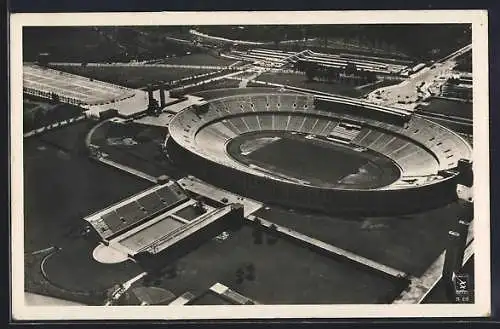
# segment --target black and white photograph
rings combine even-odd
[[[112,319],[312,318],[415,317],[463,317],[486,316],[490,313],[490,262],[488,80],[487,14],[480,10],[433,11],[157,13],[73,14],[14,14],[11,18],[11,85],[12,305],[14,318],[31,320]]]

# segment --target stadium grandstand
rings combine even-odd
[[[220,177],[225,170],[243,179],[244,183],[237,192],[248,192],[252,187],[270,181],[278,189],[283,187],[282,198],[289,200],[294,191],[323,191],[328,197],[309,197],[311,204],[321,204],[328,198],[340,200],[331,203],[338,211],[342,206],[372,211],[393,202],[392,197],[399,195],[408,200],[415,200],[411,207],[421,207],[435,199],[436,193],[440,193],[439,201],[446,202],[455,195],[453,180],[458,162],[462,159],[471,160],[471,146],[459,136],[446,128],[409,112],[376,106],[358,100],[343,98],[323,99],[301,94],[286,92],[262,93],[235,95],[233,90],[233,95],[210,99],[206,105],[201,107],[193,106],[174,117],[169,126],[170,137],[167,143],[179,156],[175,158],[205,178]],[[244,144],[261,143],[265,145],[278,144],[268,140],[272,138],[284,141],[298,139],[332,148],[342,148],[341,152],[346,155],[354,150],[354,157],[364,158],[365,166],[358,167],[356,171],[328,178],[319,175],[319,165],[315,164],[311,169],[319,177],[307,179],[302,172],[283,164],[263,164],[261,160],[252,161],[251,156],[239,152]],[[331,173],[338,164],[333,163],[325,165],[325,172]],[[261,188],[255,187],[255,196],[261,192]],[[226,188],[234,187],[234,183],[222,186]],[[298,146],[292,147],[298,153]],[[267,142],[258,141],[267,138]],[[328,157],[322,155],[326,162]]]
[[[135,90],[100,81],[98,81],[59,71],[30,64],[24,64],[23,69],[23,92],[45,98],[52,98],[54,94],[58,96],[60,101],[72,104],[81,105],[99,105],[108,104],[134,97]]]
[[[442,65],[417,57],[378,58],[374,51],[350,53],[344,47],[331,54],[321,53],[329,47],[300,48],[299,43],[273,50],[273,41],[235,44],[233,40],[205,35],[194,30],[166,36],[167,40],[189,36],[188,40],[177,39],[183,50],[176,58],[154,58],[149,62],[94,64],[106,66],[145,66],[171,68],[211,67],[228,64],[201,64],[209,51],[211,61],[228,62],[227,58],[238,61],[217,71],[170,80],[144,75],[144,89],[134,89],[55,70],[46,54],[41,53],[38,64],[23,64],[24,117],[43,125],[25,133],[27,191],[26,214],[31,217],[26,238],[26,290],[48,293],[94,305],[220,305],[350,303],[364,304],[377,303],[415,304],[423,302],[439,282],[452,283],[451,277],[473,258],[472,145],[468,137],[472,138],[472,74],[457,71],[451,61]],[[62,185],[54,192],[64,198],[67,210],[45,200],[43,183],[52,184],[65,172],[69,186]],[[64,225],[34,225],[35,220],[59,220]],[[149,33],[129,28],[128,35],[146,37]],[[140,56],[166,56],[161,49]],[[121,77],[134,74],[117,68]],[[466,46],[449,57],[468,50]],[[75,58],[77,68],[84,59]],[[70,110],[78,116],[67,118]]]
[[[153,102],[159,103],[156,105],[162,108],[168,105],[181,101],[175,98],[171,98],[163,85],[153,86],[148,91],[137,89],[132,89],[113,84],[68,73],[27,63],[23,67],[23,92],[27,94],[55,101],[77,105],[85,109],[88,115],[94,117],[99,117],[111,110],[116,111],[119,116],[123,118],[129,118],[143,114],[149,109]]]
[[[241,60],[251,61],[255,64],[260,64],[265,66],[278,67],[283,67],[301,61],[313,63],[323,66],[343,69],[350,63],[354,64],[358,69],[379,74],[400,74],[407,69],[407,65],[403,63],[396,63],[381,58],[352,56],[348,54],[327,54],[315,52],[309,50],[305,50],[298,52],[290,52],[278,50],[257,48],[246,51],[233,51],[225,56]]]

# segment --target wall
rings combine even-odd
[[[212,184],[232,192],[267,203],[284,205],[290,207],[314,210],[331,213],[346,213],[355,214],[382,215],[411,213],[434,207],[442,206],[456,199],[456,177],[452,176],[435,184],[408,189],[398,190],[379,190],[375,191],[359,190],[324,189],[278,181],[254,175],[210,161],[186,150],[170,138],[167,142],[168,153],[173,161],[184,167],[195,176]]]

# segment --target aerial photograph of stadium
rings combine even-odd
[[[474,303],[473,196],[473,134],[472,24],[324,24],[310,25],[31,26],[22,28],[23,95],[24,231],[24,297],[28,305],[133,305],[146,307],[150,305],[423,304]],[[467,289],[457,289],[458,283],[467,282]]]

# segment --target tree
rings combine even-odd
[[[46,114],[44,110],[40,108],[33,111],[33,118],[34,124],[36,127],[40,127],[45,125],[46,121],[45,114]]]
[[[344,70],[346,75],[352,75],[356,73],[357,69],[355,64],[351,62],[348,62]]]
[[[236,271],[236,283],[241,284],[244,280],[244,272],[242,268],[238,268]]]
[[[315,77],[317,77],[319,69],[319,65],[317,63],[309,62],[308,61],[305,71],[307,78],[309,81],[313,81]]]
[[[333,67],[329,67],[325,68],[325,74],[328,81],[336,81],[338,80],[340,75],[340,71],[337,68]]]
[[[166,272],[169,279],[173,279],[173,278],[177,277],[177,268],[175,264],[168,267]]]
[[[258,227],[255,227],[252,233],[252,235],[254,239],[254,243],[258,245],[262,244],[263,240],[263,233],[261,229],[257,226]]]
[[[245,278],[250,281],[256,280],[255,279],[256,275],[255,274],[255,267],[253,263],[251,263],[246,266],[246,270],[247,270]]]
[[[58,103],[60,102],[60,98],[59,95],[53,92],[51,94],[51,101],[54,103]]]

